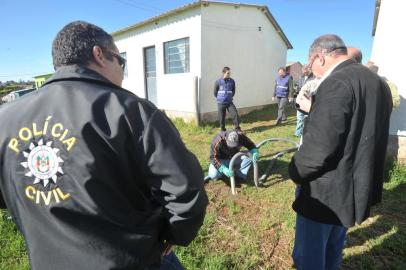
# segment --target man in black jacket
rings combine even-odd
[[[389,121],[392,105],[391,97],[386,84],[376,75],[347,56],[347,49],[343,41],[337,35],[324,35],[315,40],[309,49],[309,65],[316,77],[320,79],[317,93],[313,98],[313,102],[304,127],[303,143],[292,159],[288,170],[293,181],[300,186],[300,192],[293,205],[293,209],[297,212],[296,234],[293,258],[298,269],[339,269],[347,228],[363,222],[369,216],[371,206],[381,201],[383,185],[383,170],[388,137]]]
[[[126,62],[120,55],[111,36],[97,26],[81,21],[68,24],[58,33],[53,43],[52,54],[56,72],[40,89],[0,108],[3,129],[0,130],[0,201],[1,207],[7,207],[26,240],[32,269],[173,269],[170,264],[182,269],[176,257],[170,250],[172,245],[188,245],[196,235],[204,219],[207,197],[203,187],[202,170],[195,156],[187,150],[178,132],[168,118],[149,102],[140,98],[120,87]]]

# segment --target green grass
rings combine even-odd
[[[23,237],[18,231],[13,221],[9,217],[7,211],[2,211],[1,209],[0,214],[0,270],[23,269],[29,269],[28,262],[27,254]]]
[[[196,239],[187,247],[177,247],[175,251],[186,269],[228,270],[265,269],[291,269],[290,253],[293,249],[295,214],[291,208],[295,186],[289,179],[287,169],[291,155],[286,155],[278,160],[270,176],[261,188],[256,188],[250,175],[248,182],[237,187],[237,196],[231,196],[229,184],[222,181],[213,181],[207,184],[206,188],[210,202],[204,223]],[[383,203],[374,208],[369,219],[361,225],[350,229],[341,269],[406,269],[406,168],[395,163],[388,163],[384,190]],[[295,117],[293,109],[289,112],[288,123],[275,127],[276,111],[274,107],[270,106],[262,110],[242,117],[242,128],[253,141],[257,143],[269,137],[281,137],[296,140],[294,136]],[[4,212],[0,212],[0,269],[28,269],[28,262],[23,239],[11,221],[7,219]],[[186,124],[177,118],[174,122],[187,146],[197,156],[206,174],[209,163],[209,148],[211,140],[219,130],[217,124],[207,124],[197,127],[192,124]],[[260,149],[261,159],[259,163],[260,173],[266,168],[272,153],[290,146],[285,143],[270,143]]]

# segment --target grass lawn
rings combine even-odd
[[[210,201],[204,224],[197,237],[188,248],[177,247],[176,252],[186,269],[228,269],[291,269],[290,254],[293,246],[294,234],[295,214],[291,208],[295,186],[289,179],[287,168],[292,154],[279,158],[270,176],[261,188],[255,188],[251,176],[246,184],[238,185],[236,196],[232,196],[228,183],[221,181],[212,181],[205,185]],[[406,269],[406,168],[395,164],[389,164],[387,171],[383,203],[373,209],[371,217],[361,225],[350,229],[341,269]],[[242,128],[251,139],[257,143],[269,137],[281,137],[296,140],[293,135],[295,124],[295,115],[293,110],[290,111],[288,121],[280,126],[275,127],[276,109],[270,106],[265,109],[242,117]],[[28,261],[23,239],[5,213],[0,211],[0,269],[28,269]],[[175,123],[188,147],[198,158],[206,174],[207,173],[210,142],[219,130],[215,124],[206,124],[198,128],[176,119]],[[274,152],[290,146],[285,143],[270,143],[260,149],[261,158],[258,171],[263,172]]]

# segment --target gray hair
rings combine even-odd
[[[342,39],[338,36],[333,34],[326,34],[316,38],[310,47],[309,52],[309,56],[314,54],[317,53],[321,53],[324,55],[326,55],[330,53],[334,53],[336,55],[346,55],[347,53],[347,48],[345,44]]]

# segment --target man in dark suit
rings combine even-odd
[[[292,159],[288,170],[293,181],[300,186],[300,191],[292,207],[297,213],[295,244],[293,254],[294,263],[300,269],[338,269],[341,261],[341,255],[344,245],[347,229],[356,223],[360,224],[369,217],[371,206],[381,201],[383,185],[383,170],[388,139],[389,121],[392,105],[391,97],[386,84],[375,74],[347,56],[347,49],[341,38],[335,35],[323,35],[315,40],[309,49],[309,64],[315,76],[321,80],[305,124],[303,136],[303,143]]]

